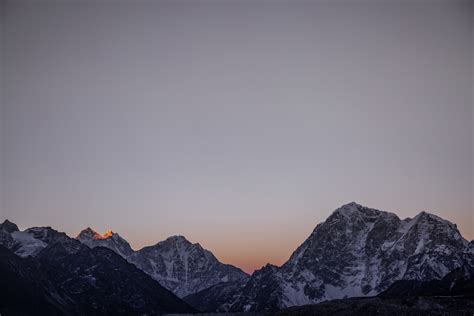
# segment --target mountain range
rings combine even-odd
[[[5,315],[135,315],[171,313],[189,313],[195,310],[134,265],[129,263],[113,251],[104,247],[91,248],[72,238],[49,227],[33,227],[22,232],[12,223],[6,220],[0,227],[0,277],[3,286],[0,287],[0,314]]]
[[[472,291],[472,287],[463,285],[474,269],[474,242],[469,242],[462,237],[455,224],[427,212],[422,212],[413,218],[400,219],[396,214],[366,207],[353,202],[336,209],[323,223],[318,224],[309,236],[281,267],[269,264],[249,275],[236,267],[219,262],[215,256],[198,243],[192,243],[182,236],[175,236],[136,251],[117,233],[109,231],[102,235],[89,228],[83,229],[75,239],[48,227],[34,227],[21,231],[9,220],[0,225],[0,250],[2,273],[13,267],[18,267],[19,279],[15,284],[21,289],[26,284],[35,284],[36,292],[30,293],[35,300],[59,314],[63,311],[73,314],[119,314],[203,311],[210,312],[273,312],[291,307],[354,297],[373,297],[378,295],[384,299],[427,293],[420,290],[433,282],[439,282],[439,293],[447,293],[446,284],[452,289],[458,287]],[[0,303],[0,313],[5,310],[4,303]],[[20,269],[29,270],[29,274]]]

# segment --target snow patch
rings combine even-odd
[[[40,240],[33,237],[33,235],[28,233],[24,231],[14,231],[11,235],[15,242],[17,242],[20,246],[15,252],[18,256],[23,257],[33,256],[37,255],[37,254],[48,245],[46,243]]]

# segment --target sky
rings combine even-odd
[[[212,251],[221,261],[238,266],[249,272],[267,263],[282,264],[313,230],[338,207],[351,201],[395,213],[401,218],[412,217],[424,210],[455,222],[466,239],[474,239],[473,162],[473,7],[466,1],[346,1],[325,2],[281,1],[184,1],[162,2],[134,1],[19,1],[1,2],[0,220],[8,218],[23,228],[49,225],[74,237],[87,225],[101,232],[111,229],[127,239],[136,250],[178,233]]]

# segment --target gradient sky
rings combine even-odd
[[[1,73],[0,220],[8,218],[23,228],[48,224],[73,236],[88,225],[101,232],[111,228],[130,241],[135,249],[179,233],[213,251],[219,259],[250,271],[269,262],[280,265],[335,208],[350,201],[397,213],[401,218],[412,217],[424,209],[455,222],[467,239],[474,239],[473,196],[473,7],[466,1],[301,2],[199,1],[148,2],[142,1],[100,1],[96,3],[75,0],[65,2],[6,1],[1,8]]]

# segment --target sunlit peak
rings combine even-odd
[[[102,235],[98,233],[95,233],[93,237],[94,240],[101,240],[106,239],[113,236],[113,232],[110,230],[108,230]]]

